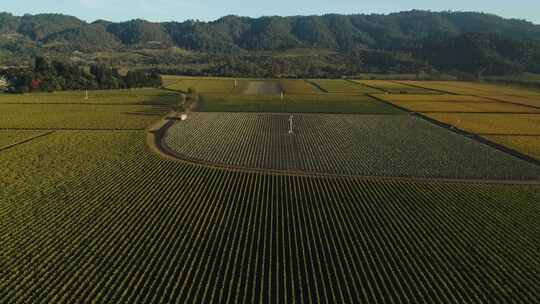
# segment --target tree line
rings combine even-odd
[[[7,91],[13,93],[21,93],[41,91],[50,92],[64,90],[85,90],[108,89],[138,88],[143,87],[158,87],[162,85],[161,76],[155,71],[137,70],[129,71],[123,76],[118,69],[104,65],[93,65],[89,67],[80,66],[76,64],[55,60],[50,61],[43,57],[35,57],[32,68],[14,68],[1,71],[7,82]]]

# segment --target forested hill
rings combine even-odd
[[[28,15],[20,17],[5,13],[0,13],[0,35],[18,34],[36,42],[48,43],[55,42],[74,45],[79,49],[85,46],[93,48],[100,44],[103,48],[113,48],[121,46],[137,47],[160,46],[164,47],[173,45],[190,50],[225,52],[232,52],[240,50],[279,50],[297,48],[320,48],[346,51],[356,48],[371,48],[391,50],[412,47],[419,41],[432,37],[442,38],[451,37],[470,32],[499,34],[517,39],[527,39],[540,40],[540,26],[523,20],[507,19],[489,14],[466,12],[440,12],[411,11],[384,15],[338,15],[252,18],[232,16],[227,16],[213,22],[197,22],[197,21],[154,23],[142,20],[114,23],[100,20],[90,24],[74,17],[56,14]]]
[[[283,51],[293,49],[310,49],[332,51],[341,54],[376,51],[376,56],[390,56],[399,61],[408,56],[414,59],[414,66],[421,66],[425,63],[440,69],[446,69],[461,54],[467,53],[469,62],[491,61],[493,67],[502,64],[509,69],[529,69],[529,64],[523,65],[524,61],[540,60],[540,26],[524,20],[506,19],[490,14],[467,12],[443,12],[409,11],[385,15],[336,15],[250,18],[234,16],[227,16],[212,22],[189,21],[156,23],[140,20],[116,23],[100,20],[88,23],[71,16],[52,14],[14,16],[8,13],[0,13],[0,56],[28,54],[36,55],[44,50],[68,53],[73,51],[88,52],[145,49],[167,49],[173,47],[205,53],[218,54],[249,54],[255,51]],[[365,63],[373,57],[373,52],[363,57]],[[457,68],[466,70],[470,67],[464,64]],[[533,68],[540,66],[539,62],[532,64]],[[489,72],[491,68],[481,67]],[[436,55],[432,51],[441,51]]]

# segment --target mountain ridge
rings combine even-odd
[[[348,15],[334,14],[299,16],[268,16],[256,18],[229,15],[210,22],[191,20],[180,22],[154,22],[138,19],[121,22],[112,22],[100,19],[90,23],[69,15],[47,14],[16,16],[9,13],[0,13],[0,63],[16,61],[23,56],[26,64],[36,55],[72,57],[71,53],[122,52],[137,52],[136,57],[146,65],[183,65],[182,72],[225,75],[236,75],[259,69],[251,75],[268,75],[264,70],[285,70],[286,75],[312,75],[304,70],[316,70],[315,75],[324,76],[348,75],[352,73],[384,71],[404,73],[418,72],[422,70],[457,71],[475,74],[483,73],[496,74],[527,72],[540,73],[540,25],[521,19],[508,19],[492,14],[473,12],[439,12],[413,10],[388,14],[354,14]],[[281,53],[299,49],[308,49],[321,51],[307,59],[263,57],[259,54],[266,52]],[[176,48],[190,51],[198,58],[189,58],[174,51],[159,55],[141,51],[150,50],[170,50]],[[334,55],[324,55],[326,51],[336,52]],[[137,64],[137,58],[128,64]],[[229,56],[237,56],[235,61]],[[275,68],[276,63],[282,67]]]
[[[59,14],[45,14],[17,16],[7,13],[0,13],[0,34],[20,34],[36,42],[51,41],[51,35],[75,28],[86,28],[99,24],[126,47],[168,47],[173,45],[190,50],[217,52],[233,52],[243,50],[279,50],[304,47],[323,48],[346,51],[356,48],[373,48],[389,50],[404,47],[430,36],[441,36],[454,37],[468,32],[494,33],[520,39],[540,40],[540,26],[526,20],[514,19],[507,19],[491,14],[471,12],[437,12],[414,10],[388,14],[355,14],[347,15],[333,14],[283,17],[279,16],[270,16],[255,18],[230,15],[208,22],[189,20],[182,22],[152,22],[141,19],[118,22],[99,20],[89,23],[72,16]]]

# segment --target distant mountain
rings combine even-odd
[[[247,18],[249,17],[227,16],[212,22],[193,21],[154,23],[139,19],[117,23],[99,20],[90,24],[71,16],[52,14],[14,16],[8,13],[0,13],[0,37],[20,37],[15,47],[30,41],[39,49],[53,49],[59,52],[74,51],[89,52],[110,50],[165,49],[176,47],[197,52],[215,54],[249,54],[255,51],[280,52],[295,49],[318,49],[322,51],[333,51],[344,55],[361,50],[364,55],[368,49],[386,57],[392,53],[401,58],[406,54],[444,70],[451,69],[483,71],[497,71],[495,67],[471,67],[472,63],[489,61],[494,66],[500,64],[508,68],[527,69],[526,63],[538,59],[537,52],[540,39],[540,26],[524,20],[506,19],[495,15],[471,12],[434,12],[413,10],[385,15],[376,14],[366,15],[338,15]],[[4,40],[0,45],[0,51],[5,44],[15,50],[12,42]],[[532,69],[538,69],[538,62],[532,62]],[[16,56],[21,54],[11,51]]]
[[[506,37],[499,34],[479,33],[467,33],[453,38],[427,41],[423,45],[423,49],[417,55],[423,58],[437,68],[441,70],[455,70],[473,73],[499,74],[518,73],[525,70],[536,72],[540,72],[540,42],[534,41],[524,41]]]
[[[338,15],[250,18],[234,16],[227,16],[213,22],[201,22],[197,21],[154,23],[139,19],[120,23],[114,23],[101,20],[90,24],[74,17],[56,14],[27,15],[19,17],[6,13],[0,13],[0,34],[21,34],[35,41],[47,40],[52,35],[71,29],[101,26],[126,46],[146,47],[148,44],[166,47],[173,45],[191,50],[228,52],[240,50],[279,50],[304,47],[343,50],[367,47],[381,49],[395,49],[410,46],[427,37],[454,37],[466,33],[494,33],[518,39],[527,39],[540,40],[540,26],[523,20],[506,19],[490,14],[467,12],[442,12],[410,11],[385,15]]]
[[[56,46],[60,46],[67,50],[75,51],[76,50],[95,51],[112,50],[119,49],[123,44],[112,34],[106,31],[104,27],[98,24],[93,24],[75,28],[68,29],[48,36],[42,40],[45,44],[52,44]]]

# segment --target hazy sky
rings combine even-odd
[[[123,21],[136,18],[141,18],[153,21],[182,21],[188,19],[213,20],[225,15],[233,14],[238,15],[256,17],[264,15],[280,15],[284,16],[332,13],[386,13],[413,9],[440,10],[480,11],[497,14],[506,17],[525,19],[540,24],[540,0],[520,0],[508,1],[486,0],[462,0],[444,1],[422,0],[402,0],[398,1],[380,0],[275,0],[268,1],[242,0],[97,0],[1,0],[0,11],[6,11],[19,15],[26,13],[34,14],[47,12],[62,13],[76,16],[87,21],[93,21],[97,19],[105,19],[113,21]]]

